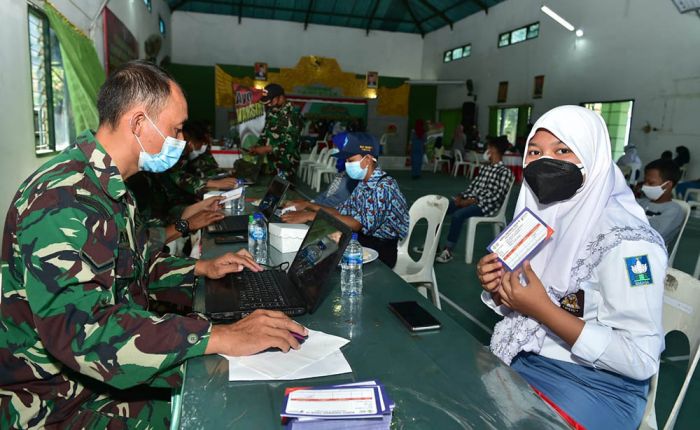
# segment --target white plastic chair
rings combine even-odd
[[[469,168],[469,163],[465,161],[464,160],[460,151],[455,150],[454,152],[454,156],[455,160],[453,168],[453,176],[456,177],[458,171],[461,166],[464,166],[465,176],[468,176]]]
[[[403,278],[406,282],[421,284],[418,288],[419,292],[427,297],[427,288],[432,289],[432,300],[437,308],[441,308],[440,297],[433,264],[444,219],[449,203],[447,198],[437,195],[426,195],[414,202],[409,211],[409,232],[406,238],[398,243],[397,261],[393,271]],[[409,254],[409,247],[410,239],[416,224],[420,219],[426,219],[428,223],[422,254],[420,259],[416,262]]]
[[[499,234],[499,233],[507,224],[505,216],[506,210],[508,204],[509,196],[512,190],[514,179],[513,177],[510,182],[502,205],[496,214],[490,217],[471,217],[467,219],[466,240],[466,248],[465,252],[466,256],[465,260],[467,264],[471,264],[473,259],[474,244],[477,225],[481,223],[489,223],[493,224],[494,237]]]
[[[700,276],[700,256],[699,254],[696,264],[693,275],[694,278],[699,278]]]
[[[663,428],[665,430],[671,430],[674,426],[692,377],[700,359],[700,281],[681,271],[669,267],[665,284],[663,314],[663,325],[665,334],[674,331],[681,331],[689,340],[689,365],[685,379],[669,416]],[[658,429],[654,405],[659,376],[658,372],[651,380],[647,404],[639,430]]]
[[[306,171],[310,165],[317,161],[318,158],[320,145],[317,143],[312,149],[311,153],[307,159],[301,160],[298,169],[298,177],[303,178]]]
[[[326,165],[321,167],[316,168],[313,172],[312,182],[311,186],[315,189],[316,193],[320,191],[322,180],[324,175],[333,175],[338,172],[336,166],[337,158],[330,155],[327,159]]]
[[[307,167],[305,178],[305,182],[309,185],[311,185],[313,176],[313,171],[317,168],[325,166],[328,158],[331,154],[330,153],[330,148],[326,147],[321,149],[315,162],[308,164],[308,169]]]
[[[387,147],[389,138],[394,136],[397,134],[395,133],[383,133],[380,138],[379,144],[382,149],[381,153],[384,156],[388,155],[387,151]]]
[[[475,151],[471,150],[466,152],[465,157],[465,161],[467,164],[468,171],[465,173],[468,178],[473,179],[476,175],[477,170],[478,170],[481,163],[481,155]]]
[[[435,149],[435,153],[433,163],[433,173],[436,173],[439,167],[443,164],[447,164],[448,170],[449,173],[451,171],[450,160],[446,158],[441,158],[444,153],[444,147],[436,150]]]
[[[669,254],[668,267],[673,267],[673,263],[682,237],[682,235],[686,226],[691,212],[691,208],[689,204],[683,200],[673,199],[674,202],[681,206],[684,211],[685,215],[684,220],[678,233],[673,246],[671,253]]]

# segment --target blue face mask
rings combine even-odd
[[[167,170],[177,163],[186,145],[186,141],[163,135],[163,134],[147,115],[145,116],[151,124],[163,138],[164,142],[160,151],[155,154],[147,153],[138,136],[134,135],[142,150],[140,153],[138,164],[139,170],[157,173],[163,172]]]
[[[361,163],[362,159],[354,162],[345,161],[345,169],[348,176],[353,179],[358,180],[364,180],[368,170],[368,168],[362,168]]]

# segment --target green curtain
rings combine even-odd
[[[60,46],[74,121],[77,134],[87,129],[96,130],[99,123],[99,118],[96,104],[98,91],[105,80],[105,73],[96,53],[93,42],[72,24],[59,12],[51,4],[47,3],[45,9],[51,27],[56,33]]]

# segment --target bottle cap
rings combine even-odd
[[[261,213],[257,212],[254,215],[254,219],[257,220],[259,220],[263,218],[263,215]]]
[[[358,233],[354,232],[353,231],[351,238],[351,240],[358,240]]]

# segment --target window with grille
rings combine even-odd
[[[515,44],[539,37],[539,21],[516,29],[514,30],[499,34],[498,43],[499,48]]]
[[[465,44],[465,45],[445,51],[443,57],[443,62],[445,63],[465,58],[471,55],[471,44]]]
[[[55,33],[50,27],[46,15],[38,9],[30,6],[28,15],[31,76],[31,88],[32,92],[35,153],[40,154],[51,153],[65,149],[75,137],[73,118],[70,108],[70,101],[59,43]]]

